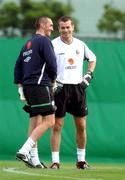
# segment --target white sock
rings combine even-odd
[[[24,144],[19,151],[20,153],[27,154],[28,155],[33,146],[34,144],[35,146],[35,142],[29,137],[25,143]]]
[[[41,164],[39,158],[38,154],[38,150],[35,146],[35,148],[32,148],[30,152],[30,155],[32,162],[35,166],[39,164]]]
[[[77,148],[77,160],[78,162],[83,161],[85,161],[85,149],[81,149]]]
[[[59,159],[59,152],[52,152],[52,163],[59,163],[60,162]]]

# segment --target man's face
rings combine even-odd
[[[74,24],[73,26],[70,20],[69,20],[65,22],[62,21],[60,22],[58,27],[61,37],[65,39],[68,38],[72,37],[72,36],[74,29]]]
[[[53,23],[51,19],[48,19],[48,20],[44,27],[44,31],[46,36],[50,36],[52,31],[53,31]]]

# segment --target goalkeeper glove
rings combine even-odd
[[[93,77],[93,73],[90,71],[89,71],[83,76],[83,80],[81,84],[83,88],[84,89],[85,89],[89,86],[90,82]]]
[[[20,100],[25,101],[26,100],[23,92],[23,87],[20,86],[18,89],[18,93],[19,93]]]
[[[56,81],[53,88],[54,89],[54,93],[57,94],[62,90],[63,86],[63,84],[59,82]]]

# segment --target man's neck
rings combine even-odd
[[[69,45],[70,44],[73,42],[73,37],[67,38],[60,37],[63,42]]]
[[[45,36],[45,35],[44,31],[36,31],[36,34],[41,34],[39,35]]]

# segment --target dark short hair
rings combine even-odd
[[[73,20],[70,16],[61,16],[63,17],[59,18],[58,22],[58,26],[60,22],[64,22],[71,21],[71,24],[74,25]]]
[[[35,26],[36,30],[40,28],[40,24],[43,23],[41,24],[46,24],[48,20],[49,19],[51,19],[49,17],[45,16],[41,16],[37,18],[35,24]]]

